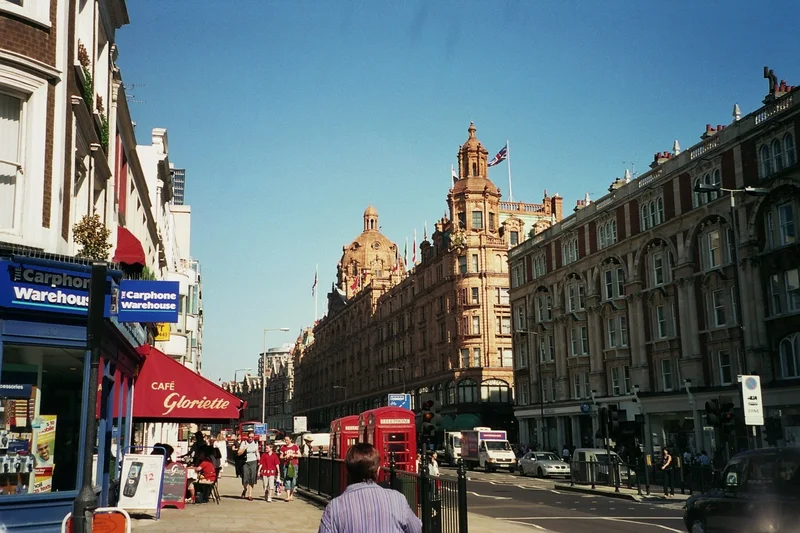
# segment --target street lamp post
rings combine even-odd
[[[725,192],[729,193],[730,199],[730,222],[733,235],[732,260],[734,268],[734,279],[736,294],[735,310],[738,324],[741,356],[739,363],[740,374],[747,374],[747,363],[746,346],[744,334],[744,318],[742,312],[742,301],[738,254],[739,240],[738,226],[736,218],[735,206],[735,197],[734,193],[742,193],[752,196],[764,196],[769,195],[769,189],[750,187],[745,187],[741,189],[730,189],[715,185],[706,185],[698,183],[694,188],[695,192],[708,194]]]
[[[540,398],[540,420],[542,441],[541,443],[543,451],[546,449],[546,438],[544,416],[544,389],[541,369],[542,357],[541,353],[537,359],[537,378],[539,386]],[[531,351],[531,344],[530,339],[532,334],[537,340],[540,332],[529,330],[518,330],[517,333],[523,333],[527,335],[528,353],[528,367],[531,368],[532,366],[530,359],[535,352],[537,342],[535,341],[533,348],[535,349]]]
[[[260,379],[262,391],[261,398],[261,424],[265,423],[266,408],[265,401],[266,397],[265,393],[266,387],[265,378],[267,346],[267,332],[272,331],[277,331],[288,332],[290,328],[264,328],[263,331],[264,349],[262,354],[261,375],[261,379]]]

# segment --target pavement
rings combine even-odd
[[[638,489],[631,489],[620,487],[618,493],[613,487],[603,486],[597,486],[593,489],[588,485],[573,485],[555,483],[553,489],[584,494],[589,494],[632,501],[657,503],[684,502],[689,498],[689,494],[683,494],[677,493],[669,498],[667,498],[662,494],[651,492],[648,496],[645,492],[639,493]],[[657,490],[662,487],[656,487]]]
[[[142,533],[173,533],[184,531],[218,533],[222,531],[248,531],[270,533],[284,533],[317,532],[326,501],[312,494],[298,491],[296,499],[290,503],[278,498],[269,504],[262,498],[251,502],[240,498],[241,492],[241,483],[233,474],[233,468],[227,468],[218,483],[222,503],[189,504],[183,509],[162,509],[159,521],[150,516],[132,515],[132,530]],[[531,533],[531,528],[525,525],[510,523],[479,514],[469,513],[469,533],[496,533],[501,530],[505,533]],[[261,493],[254,490],[254,496]]]

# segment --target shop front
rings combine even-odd
[[[145,330],[138,324],[123,324],[112,318],[104,320],[97,396],[98,442],[87,443],[84,429],[87,423],[84,399],[89,396],[89,357],[86,328],[90,266],[16,256],[0,259],[0,527],[7,531],[59,531],[62,519],[71,511],[82,482],[84,450],[89,446],[93,447],[95,462],[93,485],[101,505],[108,504],[116,481],[116,465],[121,459],[130,434],[133,380],[142,358],[135,348],[147,341]],[[110,296],[106,303],[106,317],[110,316]],[[108,284],[116,283],[109,275]]]
[[[517,409],[516,416],[519,421],[521,439],[528,439],[521,444],[528,444],[539,450],[552,451],[559,454],[565,445],[578,448],[594,446],[594,436],[598,428],[596,417],[596,408],[590,403],[575,403],[570,405],[556,406],[551,405],[522,407]]]

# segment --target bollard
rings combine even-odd
[[[684,462],[681,457],[678,457],[678,461],[677,462],[679,470],[680,468],[681,482],[681,495],[685,494],[685,488],[684,467]]]
[[[639,473],[634,470],[636,477],[637,488],[637,492],[639,496],[642,496],[641,483]]]
[[[571,462],[569,466],[570,468],[570,486],[573,487],[574,487],[574,471],[572,465],[572,463]]]
[[[589,463],[590,477],[591,483],[591,487],[593,490],[596,489],[595,476],[594,460],[590,460]]]
[[[428,466],[428,453],[426,449],[423,454],[421,460],[421,467],[418,490],[421,507],[422,533],[431,533],[432,524],[431,522],[432,516],[432,510],[430,488],[430,482]]]
[[[457,472],[458,480],[458,515],[459,533],[468,533],[468,522],[467,499],[467,484],[466,469],[464,465],[463,459],[459,459]]]
[[[615,489],[615,493],[620,493],[620,477],[619,464],[618,460],[615,455],[610,463],[608,468],[613,469],[613,473]]]
[[[650,493],[649,468],[648,467],[652,457],[648,454],[643,456],[643,462],[645,477],[646,493],[649,497]]]

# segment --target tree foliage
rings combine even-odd
[[[106,227],[101,220],[98,214],[85,216],[73,226],[74,242],[82,247],[76,256],[93,260],[108,260],[108,256],[112,245],[109,241],[111,232]]]

